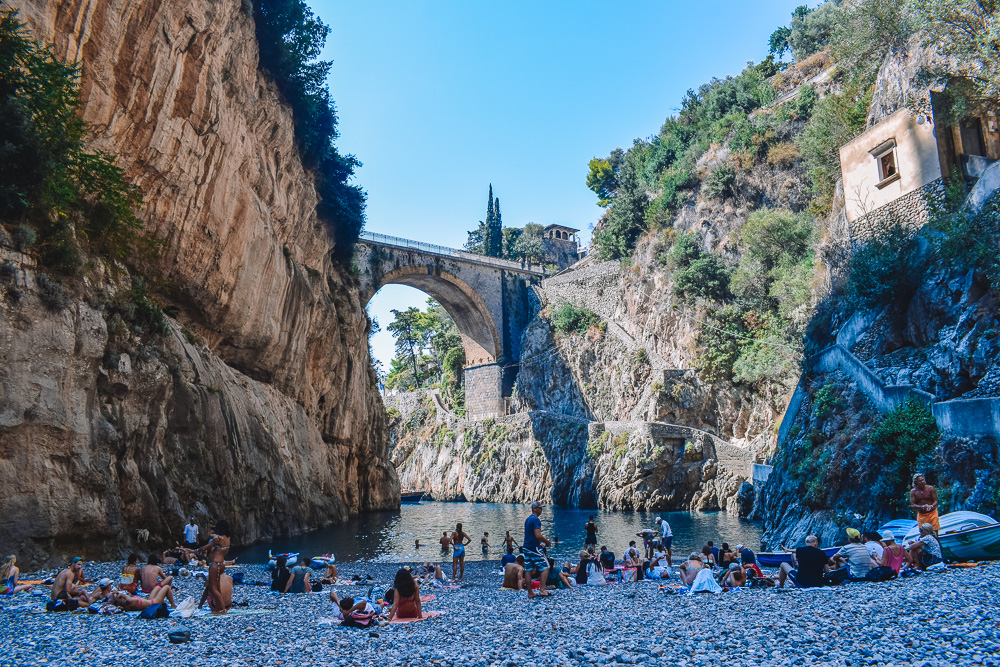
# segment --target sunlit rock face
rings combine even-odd
[[[55,313],[39,303],[35,288],[37,274],[27,258],[18,278],[26,295],[20,304],[3,303],[0,344],[0,413],[0,541],[4,547],[40,561],[83,548],[93,558],[127,550],[138,529],[149,529],[152,541],[176,537],[186,516],[229,518],[240,542],[316,528],[362,510],[398,504],[398,481],[388,458],[385,418],[368,359],[367,322],[355,279],[329,259],[334,241],[315,214],[316,192],[298,157],[291,112],[268,79],[259,72],[253,20],[241,2],[14,2],[38,38],[53,44],[57,57],[81,62],[83,115],[92,128],[91,147],[113,154],[146,197],[141,217],[149,234],[164,242],[162,261],[144,270],[161,288],[156,295],[195,336],[193,345],[176,325],[151,359],[129,358],[126,367],[106,369],[107,325],[99,307],[88,305],[89,291],[115,282],[101,271],[69,284],[71,307]]]

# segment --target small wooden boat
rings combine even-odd
[[[424,496],[426,492],[422,490],[401,491],[401,503],[418,503]]]
[[[757,564],[762,567],[779,567],[783,563],[792,563],[792,554],[783,552],[762,552],[756,554]],[[833,547],[826,547],[821,549],[830,557],[837,553],[841,547],[835,546]]]
[[[961,561],[1000,560],[1000,522],[985,526],[977,527],[941,535],[939,540],[946,561]]]
[[[268,569],[274,570],[277,566],[276,559],[281,556],[286,557],[286,567],[291,568],[297,561],[299,553],[286,553],[272,554],[270,550],[269,551]]]
[[[994,518],[979,513],[967,511],[959,511],[942,515],[939,520],[940,524],[939,537],[952,533],[998,524]],[[914,525],[905,535],[901,543],[905,545],[919,538],[919,526]]]

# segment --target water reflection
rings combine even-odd
[[[451,555],[443,556],[438,542],[443,532],[450,532],[459,521],[473,540],[466,552],[467,561],[498,560],[503,553],[502,539],[508,529],[519,544],[523,538],[523,522],[530,512],[529,505],[477,503],[423,502],[418,504],[404,504],[398,511],[372,512],[317,532],[233,550],[245,562],[265,562],[269,550],[299,552],[306,556],[333,552],[339,561],[361,560],[387,562],[406,562],[418,560],[450,560]],[[641,528],[656,528],[655,518],[662,515],[670,524],[674,535],[673,552],[675,556],[700,550],[707,540],[713,540],[717,546],[726,541],[732,546],[742,543],[757,549],[762,532],[758,525],[723,513],[668,512],[662,513],[589,510],[548,506],[541,516],[543,534],[554,542],[557,536],[560,542],[548,552],[558,560],[574,560],[583,543],[588,515],[594,515],[599,528],[598,545],[607,545],[618,557]],[[479,544],[484,532],[489,532],[489,548],[485,555]],[[421,544],[418,550],[413,543],[417,538]]]

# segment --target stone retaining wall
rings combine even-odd
[[[929,220],[928,200],[944,203],[945,193],[944,180],[939,178],[896,199],[891,202],[860,217],[850,224],[850,237],[852,245],[867,243],[885,234],[889,228],[901,225],[913,234]]]

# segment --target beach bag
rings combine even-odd
[[[885,566],[880,566],[870,570],[865,577],[866,581],[877,582],[881,582],[891,580],[897,576],[896,572],[891,567]]]
[[[194,597],[190,596],[186,598],[176,606],[176,610],[182,618],[189,618],[193,615],[197,608],[198,604]]]
[[[244,572],[236,572],[231,575],[233,585],[244,584]]]
[[[365,628],[369,626],[377,614],[373,612],[373,613],[366,614],[358,612],[352,612],[345,616],[341,624],[342,626],[349,627]]]
[[[190,631],[184,630],[174,630],[176,631],[169,632],[167,636],[169,641],[174,644],[179,644],[186,643],[191,641],[191,635]]]
[[[823,576],[824,584],[828,586],[837,585],[846,582],[850,575],[849,567],[843,567],[824,574]]]
[[[315,581],[311,582],[311,588],[313,592],[319,592],[323,590],[323,586],[321,582],[317,580],[318,581]]]
[[[169,618],[169,610],[166,604],[153,604],[140,611],[138,618],[148,619],[161,618]]]

